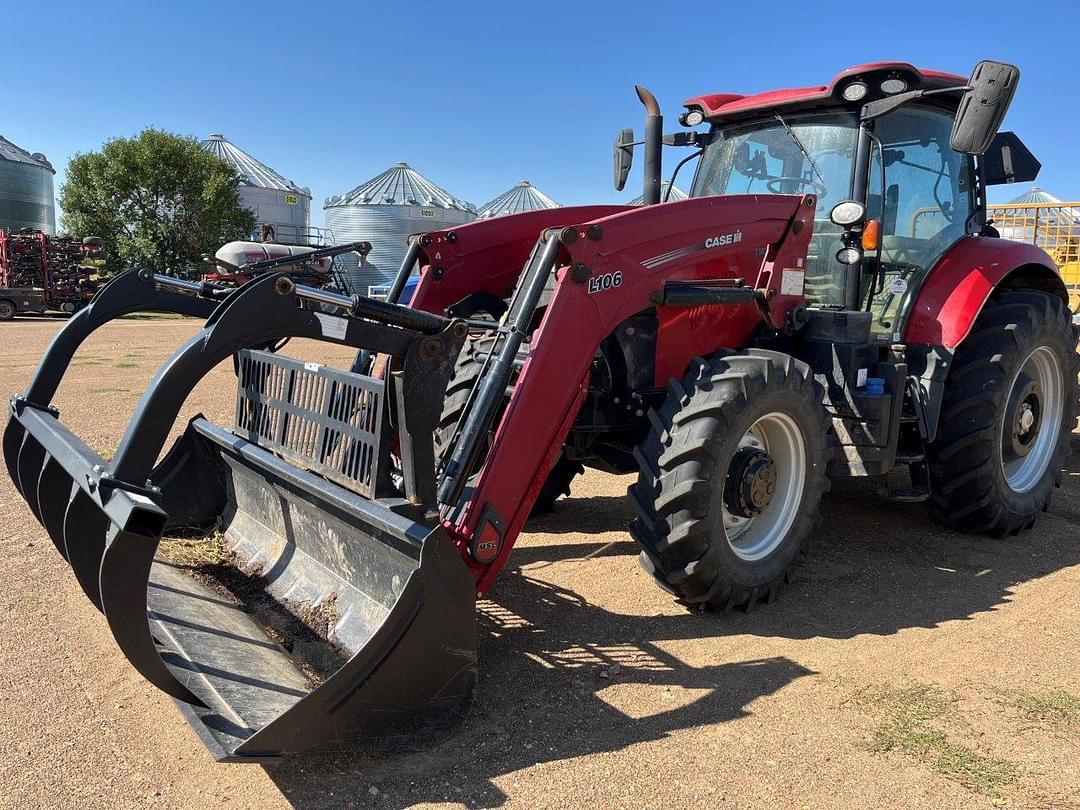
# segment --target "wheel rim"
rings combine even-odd
[[[756,420],[740,441],[738,450],[729,463],[727,493],[733,491],[741,482],[732,481],[732,475],[758,473],[757,485],[764,474],[761,463],[747,465],[744,460],[752,453],[765,454],[774,466],[775,482],[767,502],[752,516],[740,515],[726,494],[723,504],[723,521],[728,544],[739,558],[752,563],[771,554],[786,538],[798,514],[806,481],[806,447],[802,432],[795,420],[786,414],[772,411]]]
[[[1044,476],[1053,458],[1059,440],[1064,402],[1064,388],[1059,360],[1050,347],[1040,345],[1030,353],[1013,378],[1002,428],[1001,447],[1001,467],[1008,486],[1016,493],[1024,493],[1035,487]]]
[[[13,317],[15,310],[13,306],[7,302],[0,302],[0,318],[7,319]]]

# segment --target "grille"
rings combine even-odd
[[[238,390],[234,433],[364,497],[373,497],[378,470],[380,429],[385,385],[379,380],[261,351],[246,350],[239,352]]]

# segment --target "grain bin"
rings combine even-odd
[[[482,219],[508,214],[512,214],[538,210],[551,209],[561,207],[558,203],[534,186],[528,180],[524,180],[514,186],[482,206],[478,212],[477,218]]]
[[[268,225],[274,228],[274,241],[289,244],[309,244],[318,242],[310,225],[311,191],[307,188],[302,188],[248,154],[220,134],[213,134],[200,145],[206,150],[222,159],[236,170],[240,177],[238,193],[243,204],[256,215],[257,225],[253,238],[259,233],[258,226]]]
[[[368,287],[387,284],[398,270],[407,248],[406,239],[409,234],[437,230],[471,221],[476,218],[476,209],[472,204],[456,198],[402,162],[395,164],[387,170],[342,195],[328,198],[324,203],[325,223],[338,243],[363,240],[372,243],[371,253],[363,263],[353,253],[340,257],[350,292],[367,294]]]
[[[688,195],[677,186],[672,186],[671,182],[665,181],[661,183],[661,191],[660,198],[661,202],[672,202],[687,199]],[[643,205],[644,197],[643,195],[632,200],[628,205],[639,206]]]
[[[42,153],[30,153],[0,136],[0,229],[14,231],[28,227],[51,235],[55,233],[54,169]]]

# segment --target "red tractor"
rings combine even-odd
[[[584,466],[639,475],[629,492],[642,564],[686,605],[727,609],[770,599],[801,558],[830,479],[875,476],[890,499],[925,501],[938,520],[963,531],[1013,535],[1031,526],[1058,482],[1076,416],[1078,358],[1065,287],[1048,255],[1033,246],[1000,240],[984,217],[987,184],[1032,179],[1039,166],[1012,133],[997,133],[1019,77],[1012,66],[983,61],[969,79],[899,63],[868,64],[843,71],[826,85],[747,96],[719,93],[689,99],[681,120],[690,130],[665,137],[658,105],[646,90],[645,207],[607,206],[554,209],[478,222],[415,237],[387,302],[304,287],[283,273],[268,273],[233,291],[134,271],[113,281],[58,334],[26,392],[13,398],[3,449],[10,474],[136,669],[172,696],[218,758],[258,762],[292,751],[347,748],[421,737],[461,716],[474,692],[477,665],[473,599],[489,590],[533,508],[553,501]],[[142,307],[202,314],[208,323],[157,372],[112,459],[105,461],[63,427],[49,401],[76,348],[100,323]],[[237,358],[237,422],[228,429],[197,416],[169,452],[157,460],[186,395],[203,375],[229,355]],[[691,148],[700,157],[690,199],[660,204],[660,156],[664,143]],[[158,548],[161,537],[219,529],[223,557],[195,575]],[[295,360],[275,352],[292,335],[360,348],[350,372]],[[624,129],[614,147],[617,186],[627,179],[635,137]],[[417,266],[422,272],[409,308],[395,302]]]

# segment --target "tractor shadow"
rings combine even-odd
[[[297,808],[356,806],[398,807],[424,802],[455,802],[471,807],[496,807],[513,798],[498,786],[504,776],[538,765],[624,749],[690,728],[724,724],[753,714],[752,701],[767,698],[813,672],[790,657],[724,661],[725,638],[740,636],[801,640],[820,637],[844,640],[973,618],[1008,603],[1016,585],[1080,563],[1080,441],[1074,440],[1074,451],[1049,510],[1026,536],[1001,540],[961,535],[936,525],[919,505],[894,505],[879,500],[870,486],[845,484],[827,497],[812,547],[795,583],[783,590],[774,602],[747,613],[713,614],[637,609],[632,615],[599,607],[555,579],[573,578],[567,566],[593,566],[610,576],[637,570],[636,547],[624,534],[591,540],[583,535],[623,530],[628,514],[624,498],[612,495],[560,502],[554,513],[529,524],[525,541],[515,550],[492,598],[479,603],[480,684],[471,715],[451,737],[407,752],[293,759],[265,768],[286,798]],[[689,663],[668,650],[686,648],[685,640],[702,641],[696,659]],[[652,586],[643,576],[617,586],[625,591]],[[662,592],[654,602],[671,606]]]
[[[361,754],[317,759],[299,758],[266,767],[266,771],[294,807],[384,806],[401,807],[426,802],[458,802],[470,807],[501,807],[510,797],[495,782],[502,776],[540,764],[625,749],[637,743],[661,739],[684,728],[730,722],[752,714],[748,705],[813,672],[786,657],[733,661],[715,665],[692,666],[664,650],[655,640],[715,635],[715,618],[699,613],[630,618],[587,603],[575,592],[510,571],[496,599],[479,602],[480,682],[470,716],[450,738],[434,745],[418,743],[418,750],[384,755]]]

